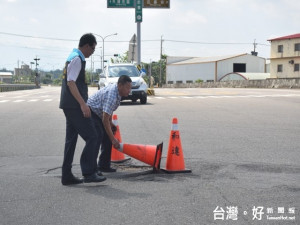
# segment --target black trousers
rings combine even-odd
[[[96,172],[97,168],[97,161],[95,155],[97,144],[97,135],[95,127],[91,118],[84,118],[82,112],[80,108],[76,109],[63,109],[66,119],[66,136],[65,141],[64,156],[62,168],[62,173],[66,175],[71,172],[72,165],[76,146],[78,137],[79,134],[85,142],[85,146],[83,149],[80,160],[80,164],[83,176],[92,174]]]
[[[97,137],[97,142],[96,153],[95,158],[97,158],[99,154],[100,147],[101,145],[101,153],[99,157],[98,163],[98,167],[101,168],[110,168],[111,162],[111,154],[112,144],[107,134],[103,125],[102,119],[93,112],[92,113],[92,119],[94,123],[96,129]]]

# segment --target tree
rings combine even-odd
[[[43,77],[42,82],[44,84],[52,84],[51,74],[47,74]]]
[[[151,65],[146,63],[143,63],[144,66],[147,71],[147,75],[150,76],[150,73],[154,80],[154,84],[159,84],[159,86],[160,86],[166,82],[166,61],[167,55],[162,55],[162,59],[157,62],[151,62]],[[149,79],[148,77],[147,81]],[[150,70],[151,68],[151,72]]]
[[[62,85],[63,74],[61,72],[61,75],[56,79],[54,79],[53,84],[56,85]]]
[[[114,63],[127,63],[128,61],[128,51],[126,51],[123,55],[119,55],[119,53],[117,57],[116,55],[115,58],[111,58],[111,62]]]

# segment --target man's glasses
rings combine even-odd
[[[95,46],[93,47],[94,46],[90,46],[93,51],[95,51]]]

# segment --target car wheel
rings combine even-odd
[[[147,96],[143,96],[142,98],[141,96],[140,103],[142,104],[146,104],[147,102]]]

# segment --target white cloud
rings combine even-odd
[[[39,24],[39,23],[38,19],[34,18],[31,18],[29,19],[30,23],[35,24]]]
[[[180,23],[186,25],[192,25],[203,24],[207,23],[207,18],[205,16],[194,11],[189,11],[191,10],[184,12],[185,13],[180,15],[174,20],[178,23]]]

